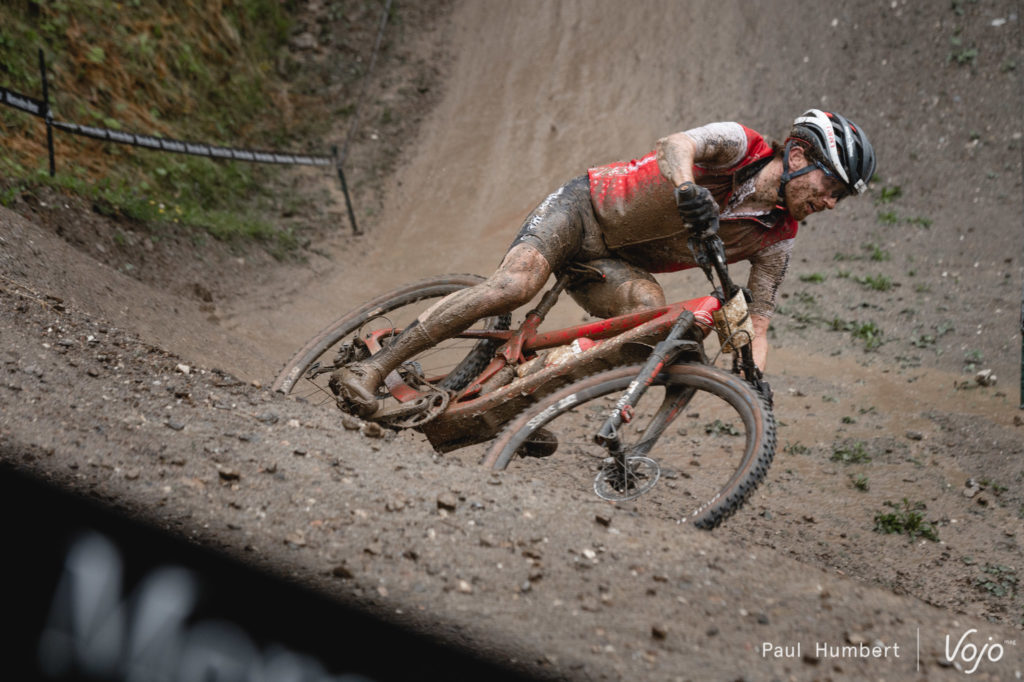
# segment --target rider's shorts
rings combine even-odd
[[[538,249],[548,262],[554,272],[559,272],[569,263],[589,260],[610,256],[602,237],[591,203],[588,177],[584,175],[573,179],[550,195],[528,215],[510,249],[520,243],[526,242]]]
[[[570,285],[569,291],[573,298],[589,312],[600,317],[608,317],[615,314],[616,301],[622,284],[638,280],[657,282],[649,271],[626,262],[607,248],[593,210],[588,176],[584,175],[573,179],[550,195],[530,213],[509,249],[521,243],[528,243],[541,252],[555,273],[571,270],[585,275]]]

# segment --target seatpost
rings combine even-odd
[[[553,286],[542,297],[535,308],[532,309],[527,315],[527,319],[534,317],[539,318],[538,323],[543,320],[553,307],[562,291],[567,287],[572,275],[566,273],[559,276]]]
[[[534,334],[548,313],[553,308],[560,294],[568,285],[571,278],[570,274],[562,274],[557,278],[555,283],[542,297],[536,306],[528,312],[519,330],[506,347],[502,353],[508,361],[514,363],[521,360],[522,347],[526,339]]]

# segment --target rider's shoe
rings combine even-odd
[[[339,407],[345,411],[364,418],[372,416],[379,408],[377,391],[390,371],[406,360],[430,347],[434,342],[422,323],[415,322],[368,359],[341,367],[332,373],[328,385],[338,398]]]
[[[377,390],[383,381],[380,371],[371,364],[360,362],[345,366],[332,373],[328,385],[337,397],[339,407],[343,410],[360,417],[368,417],[375,413],[379,406],[377,395]]]

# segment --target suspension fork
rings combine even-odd
[[[611,456],[622,462],[624,454],[618,433],[621,425],[632,420],[634,410],[640,399],[666,365],[675,360],[683,350],[700,346],[696,342],[683,338],[694,323],[694,314],[685,309],[676,320],[666,337],[656,345],[641,370],[620,399],[594,438],[595,442],[605,447]],[[645,432],[641,447],[646,452],[674,414],[686,404],[692,396],[692,392],[683,391],[663,406]]]
[[[715,284],[711,275],[712,269],[718,277],[721,284],[721,290],[724,294],[723,303],[729,301],[740,291],[740,287],[733,282],[728,271],[723,243],[717,235],[717,218],[715,218],[716,228],[711,236],[703,238],[693,237],[687,242],[698,263],[710,281]],[[740,373],[758,392],[763,392],[763,375],[754,362],[751,343],[746,343],[734,358],[734,372]]]

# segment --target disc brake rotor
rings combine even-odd
[[[613,458],[608,458],[601,470],[597,475],[594,482],[594,492],[603,499],[611,501],[623,501],[637,498],[652,489],[660,477],[661,469],[657,462],[647,457],[627,457],[624,466]]]

